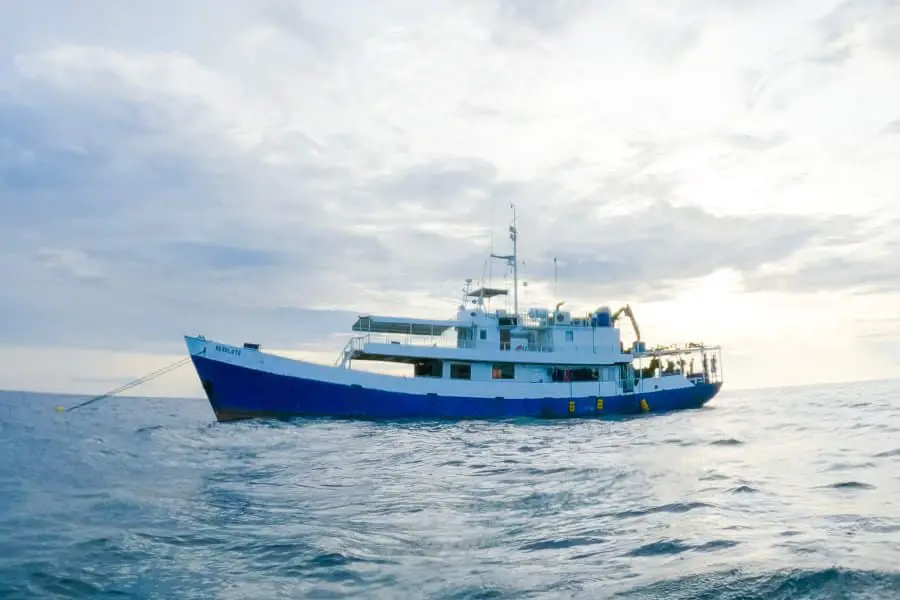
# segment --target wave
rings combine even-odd
[[[877,571],[856,570],[835,567],[819,570],[782,570],[756,575],[750,575],[741,570],[735,570],[694,575],[661,581],[617,593],[611,597],[620,599],[637,598],[643,600],[773,600],[777,599],[830,600],[834,598],[895,598],[900,587],[900,574]]]

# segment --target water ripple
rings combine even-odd
[[[900,482],[894,473],[900,412],[890,410],[897,384],[873,383],[865,386],[723,393],[714,409],[613,420],[381,423],[323,419],[214,423],[202,401],[115,399],[69,415],[54,412],[59,397],[0,395],[0,597],[245,598],[286,597],[379,598],[776,598],[891,598],[900,585],[896,564],[900,526]]]

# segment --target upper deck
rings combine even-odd
[[[554,313],[534,309],[519,315],[461,308],[455,320],[410,319],[363,315],[352,328],[364,334],[351,339],[338,359],[338,365],[347,366],[349,361],[360,360],[411,364],[415,366],[415,376],[488,380],[508,378],[532,382],[563,381],[566,372],[577,380],[620,381],[625,389],[655,389],[679,382],[695,383],[716,380],[720,377],[720,347],[694,344],[649,348],[638,340],[626,353],[613,318],[605,318],[605,308],[577,318],[558,310]],[[700,362],[695,365],[695,354]]]
[[[398,362],[409,362],[415,359],[431,359],[473,361],[497,361],[538,364],[609,364],[630,362],[632,356],[624,351],[618,329],[614,327],[608,308],[604,307],[584,316],[573,318],[568,311],[533,308],[522,314],[514,314],[501,310],[490,312],[478,305],[469,309],[462,305],[454,319],[443,320],[361,315],[353,325],[352,330],[365,334],[351,339],[343,353],[346,358]],[[481,298],[486,294],[484,290],[477,290]]]

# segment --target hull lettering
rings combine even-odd
[[[217,352],[234,355],[236,356],[240,356],[241,352],[238,348],[231,348],[226,346],[216,345],[215,348]]]

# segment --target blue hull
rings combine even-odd
[[[193,362],[212,408],[219,421],[255,418],[284,418],[304,416],[379,419],[434,418],[443,419],[468,419],[596,417],[701,408],[719,392],[722,383],[701,383],[685,388],[599,398],[595,396],[572,398],[479,398],[410,394],[378,390],[269,373],[208,359],[201,356],[192,356]]]

